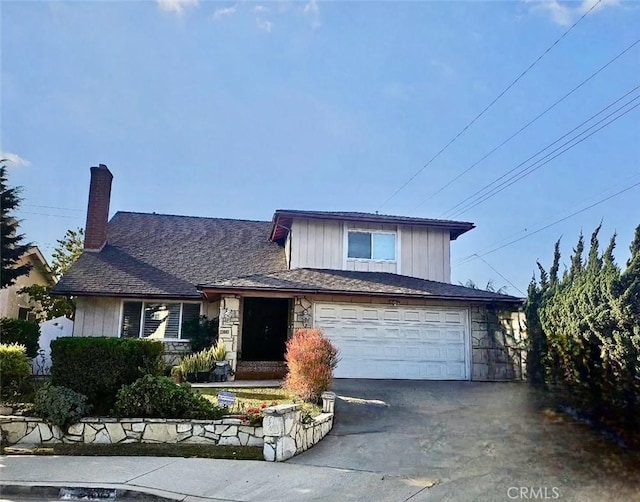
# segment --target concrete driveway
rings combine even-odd
[[[581,423],[553,412],[541,404],[538,394],[523,383],[430,382],[355,380],[335,380],[334,389],[338,395],[336,424],[333,430],[319,445],[289,461],[290,463],[379,473],[382,478],[401,480],[411,485],[424,487],[410,500],[578,500],[583,501],[640,500],[640,455],[629,453]]]

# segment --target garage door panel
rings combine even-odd
[[[323,330],[325,334],[340,350],[340,361],[334,375],[339,378],[445,379],[467,380],[467,344],[466,311],[441,308],[394,307],[367,305],[316,304],[314,308],[314,325]]]

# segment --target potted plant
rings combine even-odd
[[[197,356],[196,373],[196,382],[201,383],[208,382],[211,370],[212,364],[211,357],[208,350],[204,350],[194,354]]]
[[[198,353],[194,354],[190,354],[182,357],[180,365],[181,371],[183,375],[187,382],[194,383],[196,380],[196,373],[198,370]]]
[[[215,367],[213,372],[215,381],[226,381],[228,376],[231,372],[230,364],[226,360],[227,354],[226,343],[222,340],[218,340],[217,344],[211,348],[211,355],[213,359]]]

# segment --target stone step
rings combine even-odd
[[[237,362],[235,379],[238,380],[279,380],[285,377],[287,372],[287,366],[285,361],[241,361],[243,360]]]

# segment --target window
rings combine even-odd
[[[123,301],[122,316],[121,337],[126,338],[181,339],[182,325],[187,322],[197,319],[200,315],[200,303],[155,302],[129,301]]]
[[[395,261],[396,257],[396,235],[393,233],[354,231],[348,232],[348,249],[347,258],[389,261]]]
[[[35,314],[28,308],[23,307],[19,307],[18,312],[18,319],[23,320],[27,320],[33,322],[37,322],[37,318]]]

